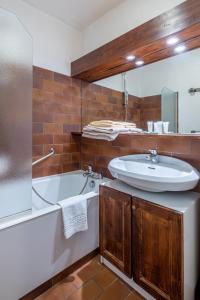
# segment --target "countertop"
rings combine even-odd
[[[175,210],[179,212],[184,213],[193,205],[198,201],[200,200],[200,194],[195,192],[190,191],[182,192],[165,192],[159,193],[143,191],[130,186],[116,179],[117,180],[111,180],[102,184],[101,185],[112,188],[119,191],[132,196],[137,197],[155,204]]]

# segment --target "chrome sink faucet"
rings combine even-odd
[[[150,149],[149,152],[150,153],[147,157],[147,160],[149,160],[154,164],[160,163],[159,162],[159,157],[158,153],[156,149]]]

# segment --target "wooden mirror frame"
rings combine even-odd
[[[200,47],[200,0],[188,0],[161,15],[128,32],[99,48],[89,53],[75,61],[71,64],[71,76],[89,82],[94,82],[135,68],[136,67],[133,62],[127,62],[127,55],[133,55],[143,60],[145,65],[176,55],[173,48],[166,43],[167,39],[175,35],[175,36],[179,38],[180,42],[185,44],[188,50],[196,49]]]

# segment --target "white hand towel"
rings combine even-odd
[[[83,128],[83,132],[94,132],[109,133],[109,134],[122,132],[127,132],[131,129],[128,128],[122,127],[105,128],[107,127],[102,128],[100,127],[95,127],[88,125]]]
[[[97,139],[109,141],[113,141],[117,138],[119,134],[136,133],[141,133],[142,131],[142,129],[136,128],[132,128],[126,129],[122,131],[117,130],[115,133],[115,131],[111,132],[106,132],[105,130],[93,131],[90,127],[88,131],[86,126],[83,130],[82,138],[83,137],[93,139]]]
[[[110,134],[106,133],[88,132],[83,132],[82,137],[93,139],[98,139],[102,140],[111,141],[115,140],[119,134],[120,133],[114,133]]]
[[[70,238],[73,235],[78,232],[88,230],[87,211],[87,200],[88,196],[87,194],[85,195],[80,195],[66,199],[57,203],[61,206],[63,219],[64,229],[64,234],[66,239]]]
[[[119,121],[103,120],[99,120],[101,121],[94,121],[89,124],[89,125],[93,126],[102,127],[110,127],[121,126],[125,127],[128,126],[128,127],[132,126],[136,127],[136,124],[134,123]]]

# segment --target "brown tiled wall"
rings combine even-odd
[[[95,84],[90,84],[82,81],[82,116],[83,126],[87,125],[90,121],[105,119],[118,120],[125,121],[125,107],[123,104],[123,94],[122,92],[103,87]],[[147,129],[147,121],[159,121],[161,118],[161,95],[158,95],[141,98],[137,97],[133,95],[129,95],[129,101],[127,117],[127,121],[135,122],[138,128]]]
[[[96,171],[101,172],[107,177],[111,177],[107,167],[110,160],[115,157],[132,154],[146,153],[150,149],[157,149],[160,154],[172,156],[187,161],[195,167],[200,171],[200,137],[178,136],[165,136],[161,135],[157,136],[151,135],[142,135],[133,134],[129,135],[119,135],[115,141],[111,142],[82,138],[82,165],[91,165]],[[198,189],[200,192],[200,185]]]
[[[86,165],[92,165],[96,171],[103,172],[105,176],[111,177],[107,168],[110,160],[115,157],[130,154],[143,153],[155,148],[162,154],[171,155],[189,162],[200,171],[200,137],[196,136],[161,136],[149,135],[147,136],[134,134],[128,135],[120,135],[114,142],[109,142],[82,138],[71,134],[71,132],[81,131],[81,106],[82,112],[83,125],[87,125],[90,121],[102,119],[123,120],[125,115],[125,111],[122,99],[123,95],[119,92],[93,84],[89,84],[63,75],[46,70],[34,67],[33,110],[33,160],[47,154],[49,149],[53,146],[56,151],[56,155],[37,166],[33,167],[33,177],[43,176],[75,170]],[[134,96],[130,96],[129,101],[128,120],[136,122],[137,126],[140,127],[141,114],[140,99]],[[155,99],[155,105],[153,112],[160,99]],[[81,84],[82,86],[82,106],[81,103]]]
[[[60,173],[75,170],[80,167],[80,138],[75,136],[71,135],[71,131],[80,131],[81,127],[81,81],[56,73],[36,67],[34,67],[33,70],[33,132],[33,161],[44,155],[46,155],[51,147],[55,147],[56,155],[38,165],[33,167],[33,177],[37,177]]]
[[[87,125],[89,122],[103,119],[116,120],[121,120],[121,121],[125,120],[125,108],[123,104],[123,93],[118,91],[103,87],[94,84],[90,84],[82,81],[82,120],[83,126]],[[129,98],[129,104],[127,118],[128,121],[131,121],[136,123],[139,128],[140,126],[140,98],[135,97],[130,95]]]
[[[145,97],[140,99],[140,125],[143,130],[147,130],[147,121],[160,121],[161,119],[161,95],[154,95],[156,96],[151,96]]]

